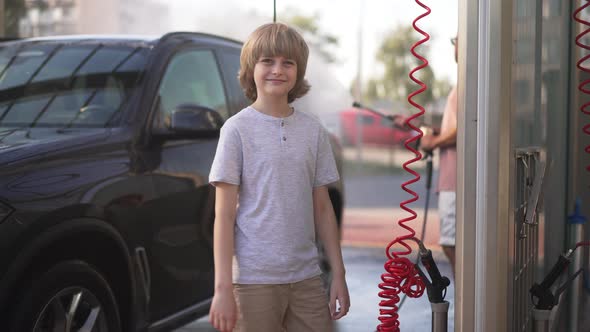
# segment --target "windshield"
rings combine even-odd
[[[147,56],[147,48],[119,45],[40,43],[15,43],[0,48],[0,127],[107,127],[117,125],[124,106],[139,83],[145,68]]]

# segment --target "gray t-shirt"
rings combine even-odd
[[[339,177],[327,133],[323,126],[312,116],[296,110],[287,118],[278,118],[259,112],[252,107],[248,107],[226,121],[222,129],[219,142],[209,178],[210,183],[221,182],[240,185],[235,232],[235,254],[233,274],[233,282],[245,284],[279,284],[296,282],[319,275],[318,254],[315,242],[315,230],[312,193],[314,187],[325,185],[337,181]]]

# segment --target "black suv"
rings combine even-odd
[[[223,122],[248,104],[236,79],[239,66],[240,42],[200,33],[171,33],[159,38],[79,36],[17,40],[0,43],[0,330],[13,332],[34,331],[162,331],[178,327],[207,313],[213,292],[212,224],[214,217],[214,188],[208,184],[208,175],[216,148],[219,129]],[[341,183],[337,183],[329,190],[339,220],[343,204]],[[341,160],[338,144],[333,144],[337,161]]]

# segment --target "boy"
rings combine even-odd
[[[308,48],[304,40],[294,29],[278,22],[261,26],[253,32],[241,50],[239,81],[247,96],[254,103],[229,119],[222,128],[219,143],[209,180],[216,188],[216,214],[214,230],[215,290],[210,312],[210,321],[215,328],[221,331],[272,332],[332,331],[332,321],[348,314],[349,298],[335,217],[326,185],[339,179],[327,134],[318,121],[306,114],[292,108],[289,104],[307,93],[309,86],[304,78],[308,55]],[[325,248],[333,273],[329,300],[321,280],[315,236],[316,230]]]

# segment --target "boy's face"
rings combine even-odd
[[[280,56],[264,56],[259,58],[254,68],[254,79],[256,86],[258,97],[287,98],[288,94],[294,87],[297,79],[297,64],[294,60]]]

